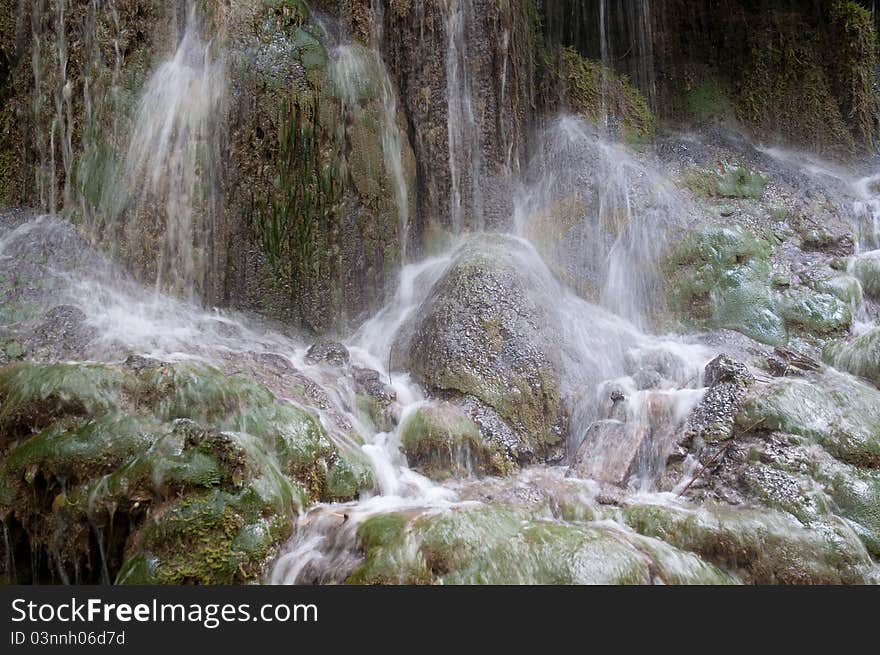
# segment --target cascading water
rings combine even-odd
[[[450,196],[450,223],[453,233],[458,234],[465,228],[465,201],[469,198],[472,227],[478,231],[484,228],[482,200],[482,165],[477,118],[474,105],[474,94],[468,69],[467,28],[475,19],[472,0],[444,0],[443,9],[447,41],[446,58],[446,72],[448,117],[447,121],[449,164],[451,183]]]
[[[379,50],[382,39],[382,4],[374,0],[373,7],[374,16],[369,49],[354,43],[346,43],[335,46],[331,51],[332,62],[330,77],[343,104],[343,109],[355,106],[363,97],[377,91],[382,101],[381,141],[384,165],[393,183],[393,191],[398,214],[399,236],[401,247],[401,262],[406,262],[410,219],[409,210],[409,192],[403,164],[403,151],[397,104],[397,95]],[[369,88],[374,82],[378,85],[378,89]]]
[[[515,231],[532,241],[548,262],[576,287],[618,315],[643,328],[649,324],[648,310],[655,304],[659,280],[656,267],[667,238],[693,211],[682,195],[654,169],[632,156],[625,147],[604,137],[585,121],[571,117],[563,117],[549,124],[539,139],[540,147],[515,205]]]
[[[212,265],[212,244],[218,207],[218,172],[221,137],[219,128],[225,108],[227,85],[224,60],[214,52],[211,43],[202,41],[200,22],[194,8],[189,13],[184,33],[172,58],[160,66],[148,81],[139,105],[125,159],[123,177],[126,202],[124,235],[133,242],[143,238],[141,221],[144,213],[152,209],[158,209],[160,249],[156,271],[156,287],[196,300],[202,297],[206,283],[205,278]],[[112,215],[118,203],[114,201],[108,211]]]

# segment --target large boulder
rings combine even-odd
[[[552,306],[554,282],[533,251],[517,240],[509,237],[484,235],[465,244],[454,258],[446,273],[414,315],[414,320],[403,329],[393,350],[396,364],[411,371],[417,379],[433,390],[456,397],[473,396],[496,411],[516,432],[519,442],[515,456],[521,463],[531,460],[544,461],[558,457],[566,430],[567,417],[563,404],[560,375],[561,355]]]

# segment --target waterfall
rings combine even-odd
[[[480,136],[475,107],[474,95],[468,62],[468,27],[475,19],[472,0],[444,0],[443,13],[447,43],[445,69],[446,73],[448,151],[451,184],[450,195],[450,224],[454,234],[461,233],[464,228],[466,197],[470,199],[471,221],[475,230],[482,230],[485,226],[482,203],[482,164]]]
[[[214,53],[211,43],[202,41],[200,21],[193,8],[189,14],[184,33],[172,58],[161,65],[151,76],[139,103],[123,167],[123,177],[128,206],[124,217],[126,237],[130,239],[142,238],[141,213],[156,208],[160,223],[159,252],[156,270],[156,286],[193,299],[200,299],[205,289],[205,278],[211,268],[211,252],[219,201],[218,172],[221,142],[220,126],[223,119],[227,90],[224,58]]]
[[[349,41],[336,46],[331,51],[332,62],[330,72],[330,77],[342,101],[344,110],[352,108],[371,92],[371,80],[377,84],[382,107],[381,144],[385,169],[392,183],[392,190],[397,208],[401,254],[400,261],[406,263],[410,221],[409,209],[410,199],[403,161],[403,142],[401,136],[397,94],[381,54],[381,45],[384,37],[383,28],[382,6],[378,0],[373,0],[373,17],[369,49]]]

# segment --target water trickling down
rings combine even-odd
[[[127,200],[124,231],[132,239],[137,240],[144,212],[150,212],[159,223],[160,249],[156,271],[156,287],[193,299],[200,299],[205,287],[205,276],[212,267],[212,241],[219,202],[218,193],[221,138],[220,127],[225,109],[227,85],[224,59],[201,36],[201,26],[196,13],[192,9],[182,37],[172,58],[160,66],[148,81],[137,111],[134,128],[124,162],[124,193]]]

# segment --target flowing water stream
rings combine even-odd
[[[480,479],[474,476],[436,482],[411,469],[402,448],[401,428],[412,413],[435,400],[408,372],[393,369],[393,349],[404,327],[424,310],[441,281],[467,249],[478,249],[485,238],[482,205],[486,184],[481,157],[477,92],[468,71],[468,27],[475,17],[473,0],[445,0],[443,5],[448,131],[449,172],[451,242],[441,254],[411,262],[406,253],[411,217],[396,90],[381,55],[383,17],[376,18],[368,46],[342,40],[330,47],[330,77],[345,108],[359,103],[367,80],[378,80],[383,159],[396,201],[403,261],[392,300],[344,339],[352,365],[377,372],[394,392],[395,427],[383,432],[362,420],[351,380],[334,368],[307,360],[308,340],[276,331],[252,318],[200,307],[218,208],[218,172],[228,80],[224,57],[208,39],[193,9],[172,57],[150,75],[138,107],[122,170],[122,200],[114,198],[101,219],[119,220],[123,230],[146,215],[157,216],[161,247],[154,289],[144,289],[104,261],[90,266],[85,274],[57,273],[65,301],[81,309],[96,335],[90,354],[97,361],[118,361],[122,353],[135,352],[164,361],[226,362],[254,354],[278,356],[319,387],[330,401],[326,408],[311,408],[327,427],[340,415],[353,427],[354,440],[329,432],[341,448],[358,448],[373,468],[376,487],[354,502],[320,504],[298,514],[295,531],[270,570],[266,582],[276,584],[343,582],[362,560],[357,529],[369,517],[390,512],[436,514],[481,504],[483,495],[530,485],[551,487],[568,481],[593,496],[602,485],[619,485],[628,494],[666,503],[684,502],[657,492],[657,481],[684,421],[704,396],[703,370],[722,348],[675,336],[650,333],[659,285],[658,260],[668,242],[692,211],[687,195],[673,186],[649,155],[637,155],[581,119],[564,116],[548,121],[536,138],[531,160],[520,178],[508,231],[491,242],[504,244],[515,269],[528,279],[560,344],[560,393],[569,419],[567,451],[552,465],[527,467],[506,479]],[[813,173],[845,179],[855,193],[860,255],[880,246],[880,176],[853,179],[817,164]],[[0,256],[59,227],[55,219],[44,217],[0,236]],[[632,9],[627,31],[643,36],[633,41],[638,62],[652,60],[647,9]],[[70,151],[69,96],[53,97],[55,117],[49,139],[62,138]],[[607,2],[599,3],[602,59],[613,62]],[[52,209],[57,203],[53,171],[41,175],[41,189]],[[644,68],[637,82],[652,89],[654,72]],[[34,76],[42,71],[39,47],[34,47]],[[693,471],[686,468],[678,489],[688,484]],[[586,451],[582,468],[569,466]],[[265,457],[262,465],[273,471],[277,464]],[[36,95],[37,111],[49,100]]]

